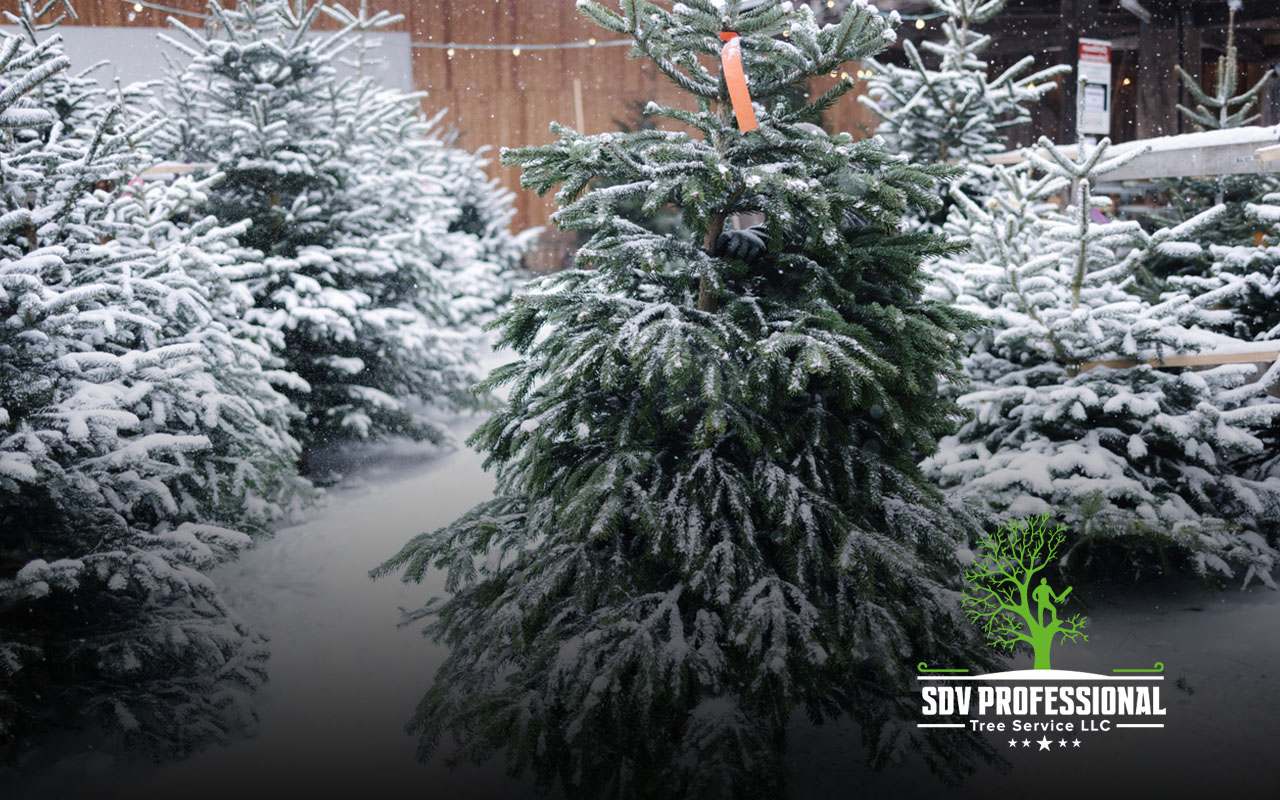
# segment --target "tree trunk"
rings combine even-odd
[[[1031,635],[1034,658],[1033,668],[1037,670],[1051,670],[1051,650],[1055,633],[1055,625],[1051,623],[1048,628],[1038,628],[1032,631]]]
[[[704,250],[709,254],[713,253],[718,239],[723,233],[726,219],[724,213],[713,215],[704,240]],[[699,287],[698,310],[710,313],[716,311],[716,302],[707,279],[703,276],[700,280]]]
[[[1051,669],[1051,649],[1050,645],[1043,642],[1037,641],[1034,647],[1034,661],[1033,668],[1037,670],[1047,670]]]

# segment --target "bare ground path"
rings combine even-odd
[[[414,534],[446,524],[492,494],[493,478],[482,469],[481,456],[463,444],[458,449],[428,460],[401,451],[383,452],[359,471],[359,485],[333,490],[324,507],[310,522],[285,530],[214,574],[229,603],[253,628],[270,636],[269,682],[255,697],[261,723],[255,738],[197,754],[189,760],[110,782],[122,797],[371,797],[418,786],[423,797],[457,798],[511,796],[518,788],[502,779],[500,768],[450,770],[443,764],[420,765],[415,758],[416,741],[403,728],[445,654],[415,627],[397,628],[398,608],[418,606],[427,596],[444,592],[441,577],[433,574],[422,586],[407,586],[395,579],[369,580],[367,571],[394,553]],[[462,442],[480,419],[459,421],[453,433]]]

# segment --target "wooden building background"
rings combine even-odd
[[[1215,85],[1219,57],[1226,53],[1228,5],[1224,0],[1010,0],[1004,11],[981,30],[994,36],[988,57],[995,72],[1030,54],[1038,64],[1075,63],[1078,38],[1098,38],[1111,41],[1114,96],[1111,139],[1121,141],[1190,132],[1194,129],[1176,110],[1177,104],[1195,106],[1191,96],[1177,76],[1175,67],[1181,65],[1208,91]],[[1280,62],[1280,0],[1245,0],[1235,19],[1239,91],[1253,85]],[[1075,128],[1074,92],[1068,82],[1036,109],[1032,127],[1014,133],[1015,144],[1025,144],[1044,134],[1057,141],[1071,141]],[[1262,116],[1258,124],[1280,124],[1280,75],[1273,75],[1270,87],[1255,110]],[[928,0],[883,0],[908,13],[928,11]]]
[[[549,125],[554,120],[593,133],[636,124],[642,104],[650,100],[689,107],[689,100],[644,60],[631,60],[625,47],[537,50],[529,46],[601,40],[613,37],[580,17],[573,0],[368,0],[369,6],[405,16],[393,30],[409,33],[413,85],[428,93],[423,105],[429,113],[448,108],[448,124],[457,130],[461,147],[493,147],[491,171],[517,194],[518,226],[546,225],[553,201],[521,190],[517,171],[496,165],[496,148],[552,141]],[[1226,0],[1137,0],[1150,19],[1144,21],[1114,0],[1009,0],[1009,5],[988,30],[996,36],[989,56],[994,69],[1001,69],[1030,54],[1040,66],[1075,61],[1075,42],[1080,35],[1111,39],[1115,45],[1113,140],[1177,133],[1185,128],[1173,106],[1188,99],[1173,74],[1174,64],[1184,64],[1206,87],[1212,84],[1225,39]],[[203,12],[207,0],[72,0],[79,16],[71,25],[165,28],[169,16]],[[1242,86],[1251,84],[1280,59],[1280,0],[1249,0],[1237,24]],[[1013,144],[1027,144],[1042,134],[1059,141],[1072,139],[1074,111],[1070,82],[1065,82],[1037,110],[1032,124],[1011,132]],[[874,131],[875,119],[850,96],[826,117],[827,128],[866,135]],[[549,230],[534,258],[534,267],[551,268],[560,262],[567,244],[561,235]],[[914,14],[932,12],[927,0],[880,0],[879,7]],[[898,32],[914,40],[939,38],[939,20],[932,19],[921,30],[908,21]],[[1268,124],[1280,123],[1280,82],[1277,78],[1262,108]],[[513,46],[494,50],[444,49],[450,43]],[[16,7],[16,0],[0,0],[0,7]],[[181,16],[189,24],[200,24],[199,18]],[[857,63],[846,65],[845,70],[856,74]],[[353,8],[360,0],[338,0]]]

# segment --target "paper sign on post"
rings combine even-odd
[[[1079,43],[1077,78],[1077,133],[1082,136],[1106,136],[1110,134],[1110,120],[1113,96],[1111,73],[1111,60],[1112,46],[1110,41],[1094,39],[1080,38]]]

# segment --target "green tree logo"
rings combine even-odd
[[[1060,617],[1058,608],[1070,595],[1072,586],[1056,593],[1045,577],[1036,576],[1055,560],[1066,537],[1066,526],[1051,526],[1047,515],[1006,522],[993,533],[985,535],[979,542],[977,558],[964,574],[967,588],[961,605],[969,618],[982,629],[988,644],[995,649],[1011,653],[1024,646],[1033,652],[1035,669],[1051,669],[1051,649],[1056,637],[1065,642],[1088,641],[1083,631],[1088,619],[1078,613],[1065,620]]]

